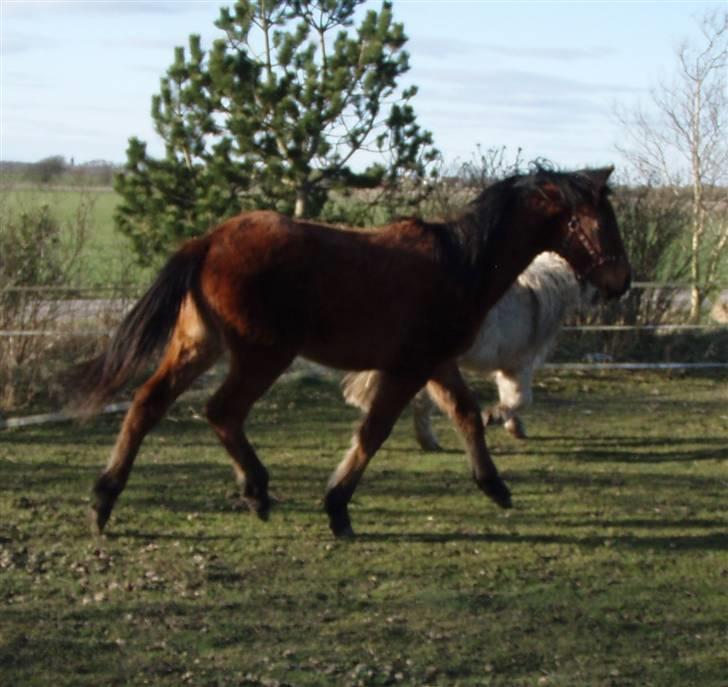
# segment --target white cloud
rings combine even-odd
[[[418,58],[425,57],[441,59],[455,56],[487,54],[513,58],[548,60],[559,62],[572,62],[576,60],[596,60],[607,59],[618,53],[615,48],[603,45],[597,45],[582,47],[537,45],[533,46],[525,46],[488,43],[478,43],[458,39],[429,36],[411,36],[406,48],[411,52],[416,51]]]
[[[3,14],[12,17],[46,18],[49,13],[105,14],[110,15],[128,14],[161,15],[180,14],[196,10],[209,5],[205,0],[189,0],[185,1],[177,0],[3,0]]]
[[[469,100],[474,97],[480,102],[483,97],[528,94],[605,94],[634,93],[636,88],[615,83],[583,80],[534,71],[513,69],[463,69],[436,68],[411,70],[410,77],[415,83],[430,84],[438,84],[438,88],[447,89],[450,93],[458,89],[468,89],[462,93]]]
[[[545,59],[557,61],[565,61],[603,59],[610,57],[618,52],[613,48],[604,46],[589,46],[584,48],[572,47],[564,47],[538,46],[524,47],[509,45],[486,44],[480,47],[486,51],[503,56],[533,59]]]
[[[8,56],[22,53],[30,49],[29,42],[20,35],[16,34],[17,35],[3,35],[0,44],[0,55],[4,56]]]

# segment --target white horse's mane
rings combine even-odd
[[[530,289],[536,293],[539,301],[539,329],[548,329],[557,321],[562,321],[564,316],[573,313],[581,304],[583,287],[571,267],[565,259],[555,253],[547,252],[539,254],[518,278],[515,286]]]
[[[539,254],[504,295],[487,314],[471,347],[460,359],[462,366],[490,373],[502,368],[511,369],[522,367],[529,358],[537,357],[536,365],[540,365],[547,354],[564,320],[578,309],[583,302],[585,289],[566,260],[551,251]]]

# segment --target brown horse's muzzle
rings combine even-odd
[[[603,263],[596,267],[589,276],[589,280],[600,292],[604,298],[619,298],[630,288],[631,282],[631,268],[629,262],[624,258],[620,258]]]

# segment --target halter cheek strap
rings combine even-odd
[[[562,250],[564,254],[568,253],[571,244],[576,238],[589,257],[589,263],[588,267],[580,276],[584,278],[597,268],[609,262],[615,262],[620,258],[616,255],[600,254],[599,248],[590,236],[583,229],[580,219],[576,216],[572,216],[567,225],[567,233],[562,244]]]

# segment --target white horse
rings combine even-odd
[[[532,384],[534,373],[544,362],[552,347],[564,321],[584,303],[593,300],[595,293],[592,288],[579,281],[569,264],[555,253],[548,252],[538,255],[506,293],[488,313],[470,349],[458,359],[459,365],[466,370],[493,375],[498,389],[499,403],[483,412],[484,424],[502,424],[515,438],[526,439],[525,426],[517,413],[532,402]],[[418,393],[414,400],[414,424],[417,441],[424,450],[440,450],[439,445],[431,427],[431,415],[433,403],[425,388]],[[376,388],[376,370],[346,375],[341,383],[346,402],[365,410],[369,408],[371,391]]]

